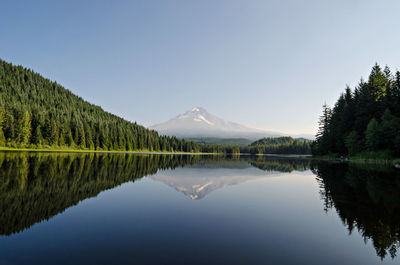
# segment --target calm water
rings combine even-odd
[[[50,154],[0,153],[0,264],[297,264],[400,264],[397,251],[400,246],[400,173],[394,169],[383,167],[363,167],[344,164],[312,163],[302,159],[264,157],[220,158],[193,156],[102,154]]]

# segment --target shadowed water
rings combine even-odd
[[[397,251],[400,245],[400,172],[390,167],[365,166],[314,162],[298,158],[272,157],[228,157],[166,155],[93,154],[8,153],[0,153],[0,264],[382,264],[398,264]]]

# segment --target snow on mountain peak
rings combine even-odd
[[[197,120],[195,117],[196,122],[198,120],[203,121],[210,125],[215,125],[213,123],[209,121],[202,115],[198,114],[197,116]]]

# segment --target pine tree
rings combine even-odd
[[[317,146],[318,146],[317,150],[318,154],[324,154],[328,153],[329,149],[329,145],[330,139],[329,140],[330,134],[330,123],[332,112],[330,108],[328,107],[326,103],[323,106],[323,113],[320,117],[319,122],[319,126],[318,131],[316,137]]]
[[[395,117],[391,114],[389,109],[386,109],[386,110],[382,116],[381,127],[381,133],[380,137],[381,137],[382,148],[389,150],[394,150],[395,148],[395,139],[399,134],[400,136],[400,119]]]
[[[43,140],[43,137],[41,132],[40,125],[38,125],[35,130],[32,136],[32,143],[36,145],[41,145]]]
[[[71,129],[68,129],[67,139],[66,144],[69,146],[74,147],[75,145],[75,144],[72,134]]]
[[[30,115],[28,111],[24,111],[18,125],[18,131],[17,142],[23,146],[27,145],[29,140],[31,136],[31,119]]]
[[[86,140],[85,133],[83,127],[81,127],[78,131],[78,144],[80,147],[81,148],[85,148],[86,146]]]
[[[371,151],[374,151],[379,150],[380,146],[381,134],[380,126],[378,122],[374,117],[369,123],[367,127],[367,129],[365,133],[366,144],[367,148]]]

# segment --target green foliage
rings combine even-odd
[[[248,152],[251,154],[311,154],[311,147],[312,141],[305,140],[301,139],[294,139],[291,137],[272,137],[268,138],[263,138],[252,143],[249,148]]]
[[[138,150],[161,151],[199,152],[198,144],[173,137],[161,136],[156,132],[111,114],[73,94],[60,85],[45,78],[29,69],[13,65],[0,59],[0,146],[33,148],[46,146],[55,147],[65,146],[75,148],[97,150]]]
[[[386,162],[387,163],[392,160],[393,155],[391,151],[389,150],[385,150],[383,151],[368,151],[358,152],[357,154],[350,157],[350,161],[354,162],[361,161],[370,160],[368,161],[375,162],[380,161],[385,163]]]
[[[363,146],[362,139],[357,133],[356,131],[353,131],[349,133],[345,140],[345,146],[347,149],[349,154],[352,155],[357,153],[361,151]]]
[[[211,144],[201,144],[200,147],[201,152],[207,153],[211,153],[230,154],[236,154],[245,153],[241,151],[243,150],[241,149],[244,148],[237,145],[231,145]]]
[[[198,144],[202,144],[213,145],[211,144],[234,146],[234,145],[239,146],[245,146],[253,142],[249,139],[243,138],[226,138],[206,137],[200,137],[198,138],[184,138],[186,139],[194,142]]]
[[[367,151],[374,152],[386,150],[396,156],[400,155],[400,72],[397,71],[393,76],[387,66],[383,71],[377,63],[373,68],[367,82],[361,80],[357,87],[352,91],[348,86],[345,92],[339,98],[335,105],[331,110],[326,104],[323,108],[323,114],[320,119],[319,126],[319,130],[316,136],[316,140],[312,147],[312,154],[317,155],[337,154],[341,155],[354,154]]]
[[[262,145],[271,145],[284,144],[293,143],[294,141],[295,140],[291,137],[270,137],[266,138],[263,138],[256,141],[250,144],[251,146]]]
[[[379,148],[381,139],[381,133],[380,126],[376,119],[374,117],[368,124],[367,129],[365,133],[365,142],[367,149],[371,151],[380,149]]]

